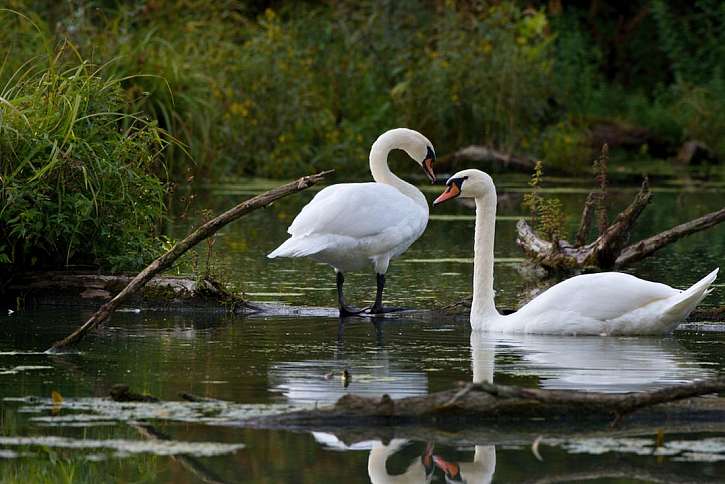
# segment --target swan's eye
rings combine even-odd
[[[430,159],[433,161],[435,161],[436,157],[435,153],[432,147],[428,145],[427,150],[426,159]]]
[[[457,178],[449,180],[450,181],[446,184],[450,187],[453,183],[457,188],[459,192],[462,190],[462,186],[464,181],[468,179],[468,175],[463,177]]]

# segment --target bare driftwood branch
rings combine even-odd
[[[579,247],[585,244],[589,233],[591,229],[593,215],[597,194],[591,191],[588,195],[583,208],[580,224],[575,237],[575,246]]]
[[[285,196],[305,189],[320,181],[334,171],[330,170],[313,175],[302,177],[297,180],[275,188],[245,201],[200,226],[159,258],[155,260],[135,277],[125,288],[112,299],[101,306],[81,327],[65,338],[54,343],[48,351],[55,352],[78,342],[91,330],[107,319],[110,315],[123,301],[142,287],[155,275],[168,268],[182,255],[201,241],[207,238],[231,222],[259,208],[265,207],[277,200]]]
[[[550,270],[564,270],[587,267],[612,268],[624,245],[628,242],[633,225],[651,198],[651,193],[646,178],[642,184],[641,188],[630,205],[620,213],[612,224],[607,226],[603,233],[595,240],[587,245],[579,246],[572,246],[569,242],[559,241],[556,247],[551,243],[537,236],[529,224],[522,220],[517,223],[518,236],[517,241],[527,255],[537,263]]]
[[[650,255],[661,248],[681,238],[696,232],[704,230],[725,221],[725,207],[717,211],[712,212],[701,217],[679,225],[631,245],[625,248],[617,258],[615,266],[620,267],[632,264]]]
[[[725,391],[725,378],[699,381],[651,391],[623,394],[608,394],[567,390],[553,390],[535,389],[489,383],[465,385],[462,389],[455,389],[419,396],[393,400],[386,394],[380,399],[350,395],[340,398],[334,406],[299,411],[262,418],[259,424],[300,426],[342,422],[352,425],[356,422],[381,420],[389,424],[393,423],[437,421],[448,417],[456,419],[466,418],[479,419],[512,417],[517,419],[537,417],[542,418],[615,418],[615,424],[623,416],[646,407],[718,392]]]
[[[608,207],[609,203],[608,188],[608,170],[609,148],[607,142],[602,145],[600,157],[595,161],[594,166],[597,172],[596,179],[599,185],[600,189],[598,196],[596,199],[597,223],[600,236],[605,232],[609,225],[608,216]]]

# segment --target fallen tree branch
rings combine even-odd
[[[725,221],[725,207],[717,211],[712,212],[701,217],[679,225],[631,245],[625,248],[616,259],[615,267],[620,267],[632,264],[650,255],[665,246],[683,237],[706,229]]]
[[[80,341],[88,332],[107,319],[114,310],[126,299],[141,288],[155,275],[168,268],[187,251],[231,222],[259,208],[265,207],[277,200],[285,196],[305,189],[320,181],[334,171],[330,170],[313,175],[307,176],[265,192],[241,203],[202,225],[182,240],[177,243],[167,252],[155,260],[135,277],[125,288],[112,299],[104,304],[80,327],[70,335],[52,345],[48,352],[56,352]]]

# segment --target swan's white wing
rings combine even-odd
[[[603,321],[613,320],[625,314],[657,301],[671,297],[681,292],[664,284],[646,281],[625,273],[609,272],[576,276],[550,288],[519,310],[523,317],[551,311],[583,315],[592,320]]]
[[[411,216],[419,219],[424,216],[424,210],[412,200],[393,187],[378,183],[352,183],[332,185],[322,190],[306,205],[290,225],[288,231],[292,236],[301,237],[308,235],[337,235],[359,239],[377,235],[391,228],[409,225]]]

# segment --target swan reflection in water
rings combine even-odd
[[[281,393],[289,403],[300,404],[333,404],[341,397],[350,394],[372,397],[377,397],[386,394],[395,399],[428,394],[428,379],[425,372],[406,368],[392,357],[389,351],[383,348],[379,347],[347,356],[342,350],[332,359],[317,359],[289,362],[280,362],[271,366],[268,373],[270,387],[273,391]],[[350,373],[349,381],[341,382],[342,374],[349,367]]]
[[[539,386],[544,388],[612,392],[640,391],[709,377],[714,372],[697,364],[696,357],[685,350],[674,339],[609,337],[568,337],[528,335],[506,336],[472,331],[470,338],[470,351],[473,382],[493,382],[495,370],[500,374],[528,374],[539,376]],[[449,461],[442,455],[430,455],[433,446],[428,444],[421,455],[412,460],[404,473],[395,475],[388,474],[386,463],[392,456],[411,443],[404,439],[394,439],[386,444],[381,441],[366,441],[347,446],[330,433],[314,433],[316,440],[327,447],[342,450],[369,450],[368,473],[372,483],[415,482],[430,482],[436,472],[443,473],[447,482],[488,483],[492,481],[496,467],[496,445],[478,445],[474,447],[473,460],[469,462]],[[383,360],[395,371],[391,356],[382,351],[377,361]],[[435,467],[429,466],[431,456]],[[500,362],[496,366],[496,355]]]

